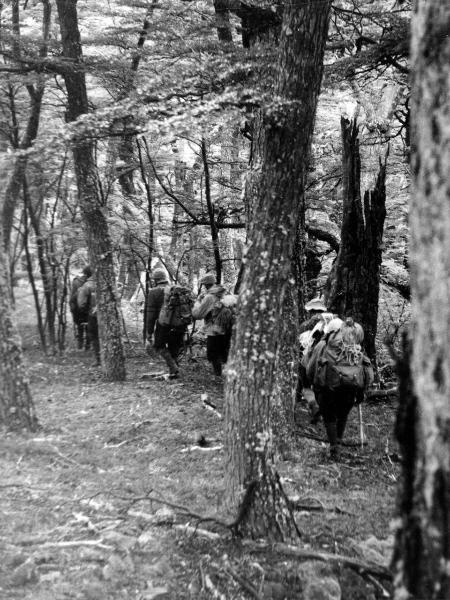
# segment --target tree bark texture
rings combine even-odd
[[[448,172],[450,156],[450,5],[445,0],[416,0],[412,23],[412,149],[411,166],[413,187],[410,211],[410,252],[412,305],[411,352],[409,369],[404,372],[399,417],[399,431],[409,431],[409,451],[404,460],[404,475],[401,492],[401,526],[397,535],[395,568],[397,587],[395,597],[417,599],[442,600],[450,597],[450,280],[450,181]],[[408,370],[411,382],[408,386]]]
[[[287,287],[296,285],[291,276],[293,248],[298,228],[304,192],[304,185],[323,66],[323,57],[330,4],[310,1],[286,5],[279,49],[278,75],[276,85],[276,102],[263,114],[264,137],[261,176],[255,200],[243,282],[240,295],[238,321],[232,348],[226,388],[226,466],[228,501],[235,505],[243,498],[252,499],[240,524],[241,532],[252,537],[267,537],[274,540],[292,539],[299,535],[274,469],[273,453],[274,449],[271,408],[277,401],[276,366],[280,335],[283,328],[280,317]]]
[[[16,159],[12,174],[6,187],[5,192],[2,223],[4,246],[9,249],[15,211],[22,187],[29,158],[25,155]],[[39,78],[36,85],[28,84],[27,88],[31,106],[27,123],[20,141],[16,140],[18,149],[23,150],[30,148],[37,136],[39,127],[41,109],[45,88],[45,78]],[[45,58],[47,55],[51,21],[51,3],[47,0],[43,0],[42,38],[39,49],[40,58]],[[20,60],[20,26],[19,1],[12,3],[13,29],[16,38],[13,42],[13,55]],[[15,105],[11,101],[11,111],[15,113]],[[17,114],[11,114],[13,121],[17,118]]]
[[[121,336],[121,328],[113,260],[113,250],[98,184],[93,142],[79,135],[73,143],[72,149],[81,211],[86,234],[90,262],[94,266],[97,290],[97,310],[104,371],[107,379],[119,381],[125,379],[125,362]],[[72,61],[72,69],[68,70],[64,76],[68,99],[67,118],[71,122],[88,112],[88,101],[85,77],[82,67],[82,50],[78,22],[76,0],[57,0],[57,4],[64,57]]]
[[[0,230],[0,426],[10,429],[20,429],[35,430],[38,424],[22,354],[21,341],[14,322],[11,306],[11,298],[9,264],[7,253],[4,249],[2,232]],[[4,209],[1,203],[0,209]],[[4,210],[0,210],[1,215]]]
[[[341,118],[341,124],[343,148],[343,217],[339,250],[329,278],[329,287],[326,296],[328,310],[342,316],[351,316],[363,326],[365,337],[365,348],[370,358],[376,360],[375,339],[377,324],[383,230],[386,213],[385,204],[386,195],[385,190],[386,160],[381,164],[374,190],[365,192],[363,200],[361,200],[360,179],[359,129],[355,121]]]

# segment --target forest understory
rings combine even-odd
[[[357,409],[350,414],[341,462],[330,462],[323,425],[311,425],[306,405],[296,405],[296,434],[292,451],[277,465],[285,491],[294,503],[296,521],[301,534],[298,545],[305,555],[292,557],[279,548],[260,548],[254,543],[234,538],[226,525],[233,518],[223,508],[223,384],[215,380],[205,357],[183,359],[180,379],[172,381],[154,380],[149,374],[162,371],[162,363],[146,355],[136,332],[129,335],[126,383],[105,383],[99,369],[92,367],[92,353],[76,349],[72,341],[64,357],[44,357],[34,344],[35,329],[22,319],[22,335],[41,430],[31,434],[7,434],[1,437],[1,537],[0,596],[1,600],[124,599],[149,600],[154,598],[293,599],[343,598],[350,600],[383,598],[390,596],[390,583],[384,572],[389,563],[394,541],[389,527],[393,517],[399,467],[393,435],[395,400],[363,404],[363,419],[367,444],[361,449]],[[315,552],[323,553],[324,560],[313,560]]]

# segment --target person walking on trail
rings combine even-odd
[[[91,274],[85,283],[78,289],[77,299],[78,309],[83,313],[87,315],[87,336],[94,350],[95,361],[94,366],[100,366],[101,362],[100,353],[100,347],[97,312],[96,285],[91,271]]]
[[[319,340],[326,322],[331,319],[331,313],[328,313],[325,305],[320,297],[315,297],[306,304],[307,318],[299,325],[299,335],[300,357],[298,369],[298,381],[296,393],[297,402],[305,400],[311,415],[311,424],[317,423],[320,417],[320,411],[314,393],[306,375],[305,362],[306,356]]]
[[[306,369],[309,380],[313,382],[313,387],[320,409],[323,418],[330,447],[330,459],[339,460],[339,446],[342,442],[349,413],[353,407],[363,401],[365,389],[373,382],[373,370],[369,359],[363,352],[361,345],[364,337],[363,328],[349,317],[344,321],[338,318],[332,319],[325,328],[325,336],[315,347],[310,358]]]
[[[322,312],[322,310],[317,310],[317,315],[308,319],[308,326],[313,328],[307,330],[300,334],[299,339],[300,352],[299,369],[299,381],[297,389],[297,394],[301,393],[301,399],[306,401],[311,417],[311,424],[317,424],[320,418],[320,410],[312,385],[307,376],[306,367],[313,351],[318,342],[323,338],[325,329],[327,325],[336,315],[328,312]]]
[[[88,350],[90,346],[90,341],[87,332],[88,312],[82,311],[78,305],[77,298],[79,289],[81,288],[92,275],[92,268],[87,264],[82,270],[82,274],[74,278],[72,282],[69,302],[69,306],[72,316],[78,348]]]
[[[192,297],[189,289],[178,286],[171,286],[167,274],[164,269],[155,269],[152,274],[155,287],[149,290],[147,298],[147,319],[146,323],[147,341],[149,346],[153,335],[153,346],[156,351],[165,361],[169,370],[169,376],[176,379],[179,375],[178,357],[184,345],[184,337],[188,326],[192,320]]]
[[[229,351],[234,320],[234,311],[237,301],[237,297],[232,294],[228,294],[225,288],[219,284],[215,284],[215,277],[211,274],[207,274],[200,281],[200,285],[205,287],[206,291],[200,294],[195,303],[192,312],[194,319],[204,319],[204,328],[203,330],[207,337],[207,359],[212,365],[214,373],[218,378],[222,376],[223,365],[227,362]]]

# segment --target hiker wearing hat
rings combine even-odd
[[[299,329],[300,360],[299,365],[299,383],[297,389],[297,399],[301,401],[304,388],[307,388],[308,386],[304,365],[302,360],[306,353],[311,347],[311,342],[312,338],[311,333],[315,327],[321,320],[322,313],[326,313],[326,308],[322,300],[318,296],[308,302],[305,306],[305,310],[307,311],[307,319],[300,324]]]
[[[316,297],[305,304],[305,309],[307,312],[307,319],[301,323],[299,333],[312,330],[316,324],[316,323],[320,321],[320,314],[327,312],[327,309],[320,297]]]
[[[200,285],[205,287],[206,291],[200,294],[195,303],[192,312],[194,319],[204,319],[204,327],[203,331],[207,337],[207,360],[212,364],[215,376],[221,377],[223,365],[227,362],[234,320],[234,311],[237,300],[235,295],[226,293],[226,289],[222,286],[215,283],[215,276],[210,273],[204,276],[200,281]]]
[[[179,370],[177,359],[184,344],[184,337],[191,314],[191,305],[187,306],[189,316],[184,323],[179,317],[179,304],[172,310],[172,314],[168,314],[168,306],[171,301],[172,290],[186,289],[170,285],[168,275],[164,269],[156,268],[151,275],[155,286],[149,290],[147,298],[147,317],[146,321],[147,343],[149,344],[154,335],[153,348],[160,354],[167,364],[171,378],[178,378]]]
[[[361,345],[365,334],[360,324],[354,322],[351,317],[347,317],[344,321],[339,318],[332,319],[326,326],[324,332],[324,337],[315,347],[306,368],[308,378],[313,382],[313,386],[323,419],[330,447],[330,457],[335,460],[339,459],[339,446],[342,442],[348,416],[353,406],[361,402],[364,397],[364,391],[373,380],[373,371],[370,361],[363,351]]]

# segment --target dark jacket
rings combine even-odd
[[[153,335],[155,325],[164,302],[164,292],[168,282],[164,282],[157,285],[156,287],[149,290],[147,298],[147,305],[146,328],[147,334],[149,337]]]
[[[82,275],[74,278],[72,282],[70,295],[69,306],[72,313],[75,313],[79,311],[78,303],[77,299],[80,288],[84,285],[87,280],[86,275]]]
[[[90,316],[94,316],[96,313],[96,286],[93,277],[91,277],[82,285],[78,291],[77,297],[77,301],[79,310],[84,312],[88,312]]]

